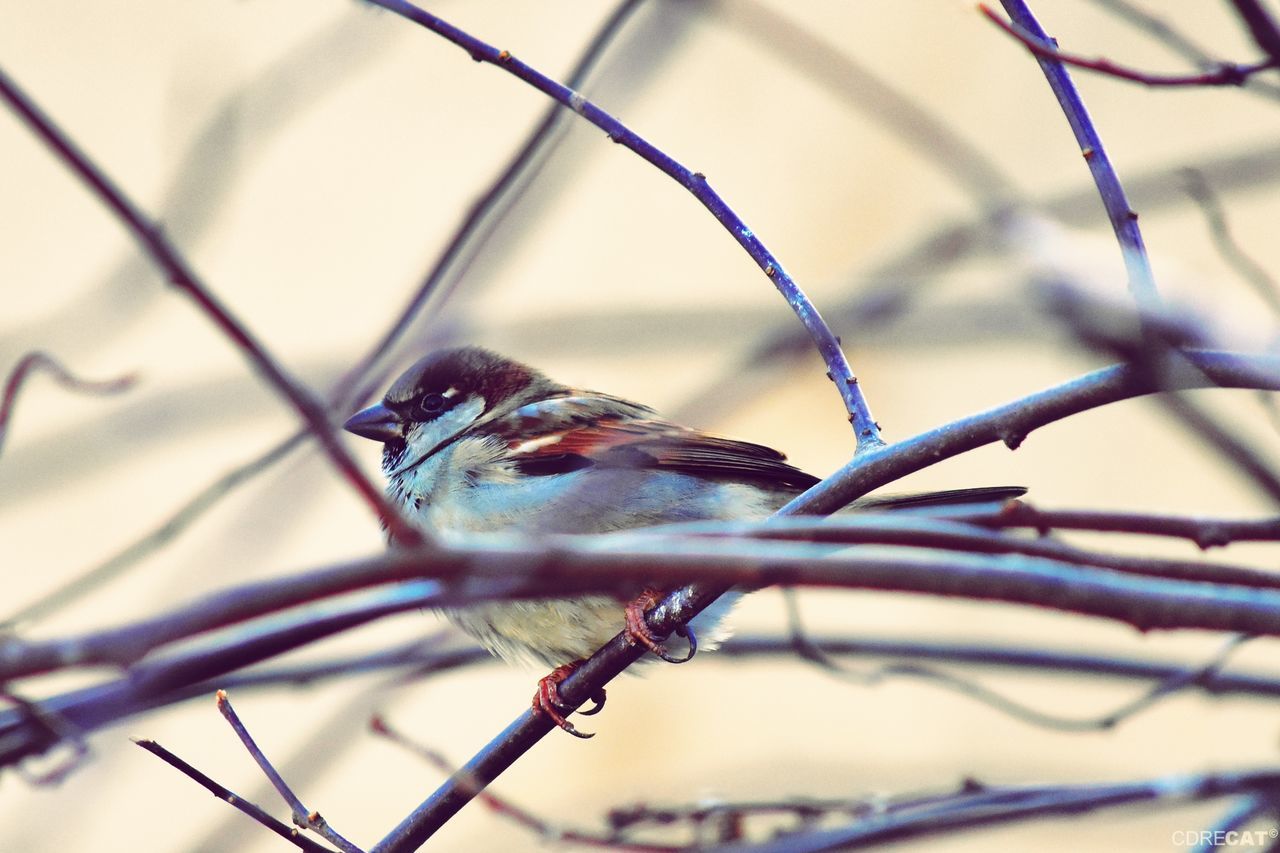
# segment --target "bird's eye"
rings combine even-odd
[[[418,402],[417,407],[420,414],[427,418],[432,418],[438,415],[446,409],[448,404],[447,400],[442,394],[436,393],[424,395]]]

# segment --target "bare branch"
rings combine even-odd
[[[1162,74],[1137,70],[1114,62],[1105,58],[1087,58],[1065,52],[1052,43],[1036,36],[1019,26],[1002,20],[987,5],[979,5],[980,9],[987,18],[1020,42],[1037,57],[1101,73],[1105,75],[1154,87],[1242,86],[1254,73],[1276,67],[1276,60],[1268,60],[1253,64],[1217,63],[1215,70],[1196,74]]]
[[[1270,273],[1244,251],[1235,239],[1221,203],[1202,171],[1188,167],[1183,172],[1188,194],[1193,198],[1204,214],[1212,241],[1225,262],[1250,284],[1258,295],[1276,315],[1280,316],[1280,287]]]
[[[315,832],[345,853],[363,853],[361,849],[334,830],[318,812],[307,809],[262,751],[231,705],[225,690],[217,690],[216,695],[217,708],[239,738],[246,749],[280,795],[290,807],[295,825]]]
[[[108,380],[84,380],[71,373],[54,358],[46,353],[37,351],[26,354],[9,373],[0,400],[0,451],[2,451],[10,419],[19,394],[28,378],[39,369],[52,376],[56,382],[64,388],[77,393],[106,395],[124,392],[136,382],[136,376],[132,374]]]
[[[462,48],[475,60],[489,63],[512,74],[567,107],[606,132],[611,140],[626,147],[675,180],[703,204],[768,276],[804,325],[827,365],[829,377],[837,386],[855,432],[859,452],[883,445],[879,430],[838,341],[809,299],[755,234],[709,185],[704,174],[690,170],[651,144],[580,94],[540,73],[505,50],[500,50],[479,40],[405,0],[368,0],[371,4],[387,9],[445,38]]]
[[[146,739],[134,739],[135,744],[154,755],[203,787],[219,799],[226,802],[300,849],[312,853],[333,853],[329,849],[303,836],[299,832],[273,817],[264,810],[231,791],[152,740]]]
[[[1144,306],[1158,302],[1159,298],[1142,236],[1137,224],[1137,213],[1133,210],[1090,117],[1068,73],[1061,63],[1053,59],[1037,56],[1037,60],[1067,119],[1092,175],[1118,241],[1129,278],[1129,289],[1139,304]],[[1016,25],[1044,44],[1053,44],[1023,0],[1001,0],[1003,7]]]
[[[0,628],[13,629],[40,619],[77,600],[126,572],[170,542],[226,495],[297,448],[308,433],[301,430],[266,451],[224,473],[193,496],[157,527],[101,562],[77,574],[44,596],[14,612],[0,623]]]
[[[1009,502],[997,512],[962,509],[947,513],[947,517],[969,523],[992,527],[1022,527],[1035,529],[1043,536],[1054,530],[1082,530],[1163,536],[1187,539],[1203,549],[1226,546],[1236,542],[1280,540],[1280,516],[1257,519],[1238,519],[1090,510],[1042,510],[1023,500]]]
[[[477,798],[496,813],[535,833],[543,840],[638,853],[672,853],[688,848],[666,845],[630,843],[615,833],[593,833],[585,830],[553,826],[526,809],[492,793],[477,791]],[[379,715],[370,720],[370,728],[376,734],[415,754],[446,775],[453,775],[457,770],[440,752],[405,735],[392,727]]]
[[[1017,788],[968,787],[953,796],[903,804],[884,815],[863,819],[848,827],[790,835],[765,843],[716,847],[716,853],[814,853],[821,851],[861,849],[895,841],[1016,822],[1052,815],[1073,815],[1145,802],[1169,806],[1253,792],[1274,800],[1280,790],[1280,772],[1266,771],[1167,777],[1127,783]]]
[[[464,253],[466,247],[482,238],[483,230],[495,222],[497,211],[519,182],[533,170],[540,155],[553,144],[555,130],[568,115],[560,105],[553,104],[488,187],[470,206],[456,227],[442,251],[387,331],[337,382],[331,394],[334,401],[358,403],[369,392],[356,387],[389,352],[405,333]],[[622,0],[588,42],[567,78],[566,85],[575,90],[583,85],[605,50],[614,40],[643,0]]]
[[[189,296],[275,390],[288,400],[326,452],[335,467],[375,511],[394,539],[411,544],[424,540],[421,531],[403,518],[398,510],[364,474],[340,440],[322,403],[303,385],[286,372],[284,368],[214,294],[165,235],[159,225],[151,221],[82,150],[0,69],[0,95],[29,128],[75,173],[112,212],[157,267],[163,271],[171,284]]]
[[[1260,0],[1230,0],[1240,18],[1246,25],[1254,41],[1270,58],[1273,64],[1280,64],[1280,28]]]

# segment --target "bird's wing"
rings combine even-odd
[[[530,475],[548,475],[595,467],[649,469],[800,491],[819,480],[787,463],[783,454],[762,445],[710,435],[657,418],[645,407],[602,395],[554,398],[524,407],[504,419],[511,458],[521,472]]]

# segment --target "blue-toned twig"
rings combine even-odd
[[[318,812],[308,810],[262,751],[235,711],[223,689],[216,692],[217,708],[240,739],[243,745],[291,810],[294,824],[300,828],[312,830],[346,853],[362,853],[361,849],[334,830]]]
[[[1062,62],[1037,55],[1037,60],[1067,119],[1096,184],[1121,249],[1128,276],[1129,288],[1141,306],[1150,306],[1158,302],[1159,298],[1142,235],[1137,223],[1138,214],[1133,210],[1083,102]],[[1056,47],[1056,43],[1047,35],[1023,0],[1001,0],[1002,5],[1016,27],[1050,48]]]
[[[693,194],[731,234],[768,276],[799,318],[816,345],[828,369],[828,374],[839,390],[856,435],[858,452],[884,445],[877,425],[837,339],[806,295],[754,233],[711,187],[703,173],[691,171],[635,133],[615,118],[573,90],[540,73],[511,54],[481,41],[405,0],[368,0],[372,4],[389,10],[443,37],[467,51],[474,60],[490,63],[512,74],[567,107],[606,132],[612,141],[625,146],[675,180]]]
[[[214,780],[154,741],[147,739],[133,739],[134,743],[176,769],[203,787],[217,798],[226,802],[296,847],[308,853],[330,853],[329,849],[303,836],[259,807]]]

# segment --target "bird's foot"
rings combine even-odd
[[[583,663],[582,659],[574,662],[556,667],[552,672],[540,680],[532,702],[533,712],[545,714],[560,728],[573,736],[585,739],[594,737],[594,733],[579,732],[566,718],[564,712],[566,708],[561,699],[558,685],[567,678]],[[579,712],[585,715],[594,715],[603,709],[606,699],[605,689],[601,688],[597,693],[591,696],[593,706]]]
[[[645,613],[662,599],[663,593],[655,589],[646,589],[635,599],[625,606],[625,634],[632,643],[646,648],[664,661],[675,664],[685,663],[695,655],[697,650],[696,636],[688,626],[677,628],[676,633],[686,638],[689,645],[688,651],[684,657],[675,657],[669,653],[659,637],[650,630],[645,619]]]

